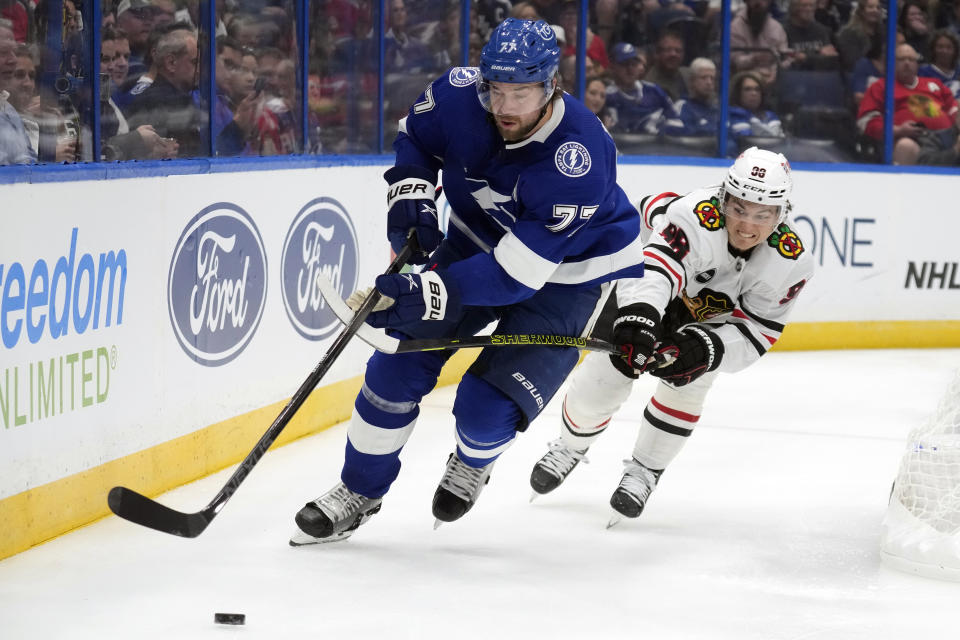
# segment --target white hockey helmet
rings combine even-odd
[[[790,200],[793,184],[789,162],[783,154],[751,147],[741,153],[728,171],[720,196],[721,207],[727,194],[749,202],[767,205],[779,206],[779,217],[778,224],[785,219],[791,207]]]

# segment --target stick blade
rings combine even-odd
[[[137,492],[118,485],[110,490],[108,496],[108,506],[114,514],[136,524],[169,534],[189,538],[194,538],[200,535],[211,521],[214,514],[208,514],[206,510],[196,513],[188,514],[180,512],[165,506]]]

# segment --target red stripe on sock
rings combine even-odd
[[[578,425],[571,419],[569,414],[566,408],[566,398],[565,396],[562,406],[563,414],[569,425],[573,427],[578,430],[583,430],[584,428]],[[610,422],[611,418],[609,418],[592,428],[595,430],[598,430],[606,425]]]
[[[655,408],[664,413],[673,417],[687,422],[694,423],[698,422],[700,416],[687,413],[667,407],[658,402],[655,398],[651,398],[650,402]]]

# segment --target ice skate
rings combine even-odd
[[[608,529],[618,523],[623,517],[636,518],[643,512],[645,505],[658,482],[663,470],[651,470],[634,459],[624,460],[625,471],[618,487],[611,496],[610,505],[613,509],[614,513],[607,525]]]
[[[290,546],[299,546],[340,541],[349,538],[360,525],[381,509],[382,498],[368,498],[352,491],[340,482],[334,488],[315,500],[306,504],[296,515],[295,520],[299,529],[290,539]]]
[[[432,511],[436,519],[434,529],[438,528],[443,522],[452,522],[458,519],[471,509],[488,480],[493,466],[492,462],[481,468],[476,468],[466,465],[454,451],[448,459],[446,469],[433,498]]]
[[[549,443],[550,450],[534,465],[530,478],[530,484],[534,491],[530,498],[531,502],[539,495],[543,495],[557,488],[573,470],[581,460],[585,463],[590,463],[585,456],[587,449],[580,451],[567,446],[563,438],[559,438]]]

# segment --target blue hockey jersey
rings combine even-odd
[[[430,85],[400,123],[400,131],[394,143],[397,165],[416,165],[442,175],[442,186],[452,209],[446,238],[465,259],[451,265],[443,274],[459,285],[463,305],[498,306],[523,300],[544,287],[561,286],[586,287],[617,279],[642,276],[643,261],[639,214],[616,182],[616,151],[614,143],[595,115],[568,94],[554,99],[552,115],[535,134],[520,142],[506,143],[478,100],[475,83],[481,78],[477,68],[456,67]]]

